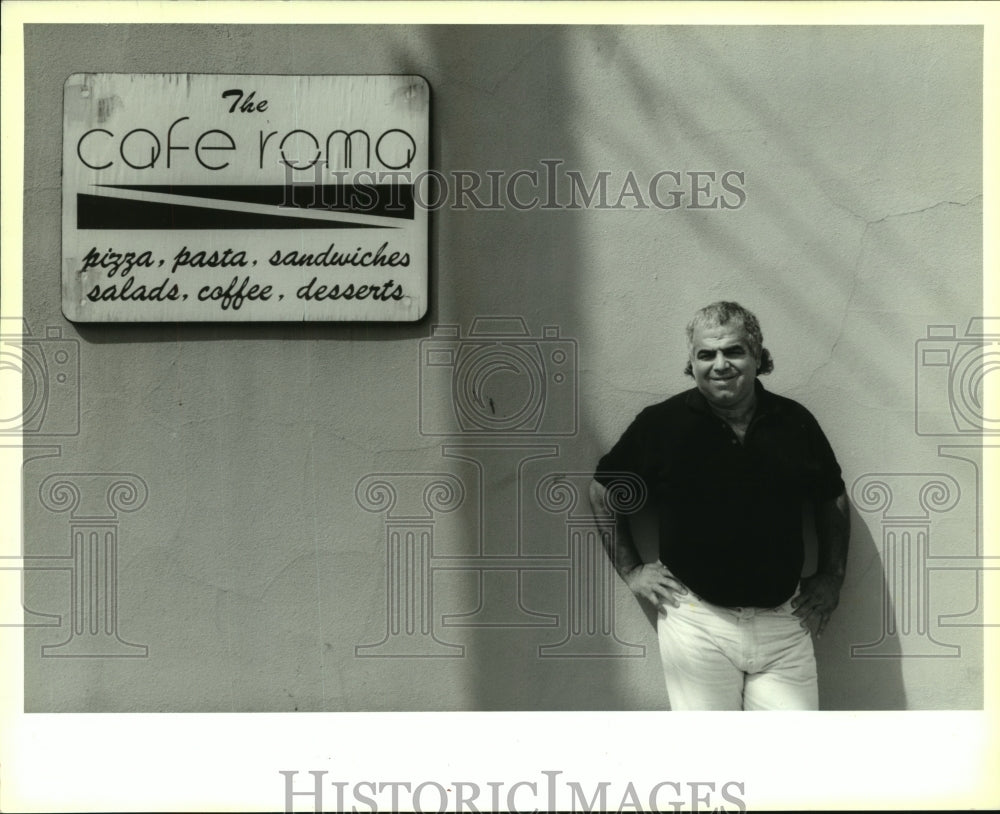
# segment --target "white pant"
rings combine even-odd
[[[659,642],[669,700],[672,710],[818,710],[818,689],[815,657],[811,636],[792,612],[791,599],[777,608],[724,608],[707,603],[690,592],[680,596],[681,606],[663,605],[657,624]]]

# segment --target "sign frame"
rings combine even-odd
[[[321,75],[171,73],[77,73],[65,80],[63,103],[62,244],[62,312],[72,322],[218,322],[339,321],[417,322],[429,307],[429,211],[419,200],[418,185],[430,176],[430,84],[419,74]]]

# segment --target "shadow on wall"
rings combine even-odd
[[[421,392],[441,402],[435,416],[452,416],[452,427],[439,427],[443,466],[465,486],[466,498],[457,515],[456,544],[435,574],[434,589],[443,639],[463,644],[470,708],[481,710],[632,709],[638,702],[619,666],[624,659],[635,665],[650,651],[615,634],[614,612],[618,588],[589,518],[585,487],[595,461],[578,386],[578,329],[584,321],[573,278],[582,239],[579,218],[519,210],[508,205],[501,212],[442,211],[434,222],[441,266],[437,321],[454,326],[434,340],[455,359],[434,393]],[[433,27],[429,46],[443,75],[437,127],[450,141],[434,158],[442,173],[472,167],[506,172],[541,170],[540,158],[554,157],[578,167],[582,160],[574,137],[573,79],[567,65],[574,32],[560,27]],[[478,115],[459,118],[459,111],[478,111]]]
[[[820,710],[907,710],[907,700],[902,674],[902,651],[899,640],[890,632],[897,629],[897,613],[889,593],[879,549],[865,523],[852,505],[850,550],[846,577],[839,604],[824,634],[815,641],[820,693]]]

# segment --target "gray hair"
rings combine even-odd
[[[763,347],[763,337],[758,319],[753,313],[736,302],[728,301],[717,301],[697,311],[686,327],[686,332],[689,350],[693,345],[695,327],[711,327],[730,326],[742,328],[747,337],[749,348],[753,356],[758,359],[757,375],[765,375],[773,371],[773,361],[770,351]],[[689,360],[684,371],[685,375],[693,376],[693,369]]]

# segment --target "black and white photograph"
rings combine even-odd
[[[1000,306],[995,295],[996,66],[1000,19],[996,3],[475,3],[207,3],[8,2],[3,5],[3,208],[0,447],[4,465],[0,640],[5,668],[0,803],[2,810],[606,811],[996,807],[996,663],[1000,558],[988,496],[997,479]]]

